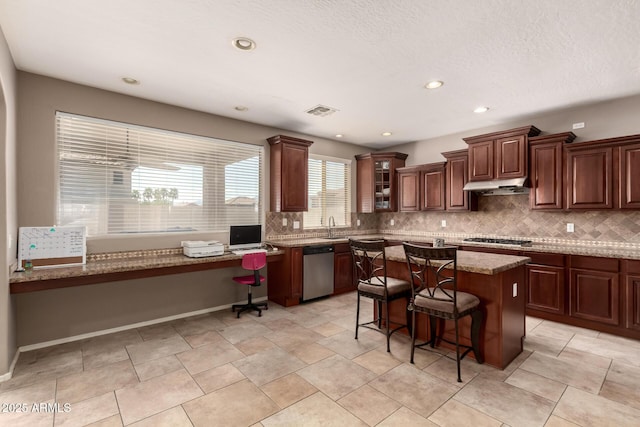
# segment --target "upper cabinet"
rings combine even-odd
[[[408,167],[397,168],[399,202],[398,211],[414,211],[445,210],[445,182],[446,178],[445,171],[445,162]]]
[[[396,168],[404,167],[407,154],[395,152],[381,152],[377,153],[368,153],[355,156],[357,163],[357,211],[361,213],[384,212],[391,212],[397,210],[397,199]]]
[[[468,152],[469,170],[469,181],[483,181],[497,179],[523,178],[527,176],[528,156],[528,138],[539,135],[540,131],[533,125],[514,129],[471,137],[462,139],[470,146]]]
[[[573,144],[565,146],[566,164],[565,180],[566,208],[571,209],[635,209],[640,208],[640,135],[627,136]]]
[[[620,192],[619,193],[620,208],[625,209],[635,209],[640,208],[640,138],[636,137],[636,141],[631,140],[629,145],[620,146],[618,154]]]
[[[441,153],[447,160],[445,172],[446,192],[445,202],[447,211],[473,211],[477,210],[477,194],[463,190],[464,186],[468,181],[468,149],[459,150]]]
[[[530,194],[530,209],[546,210],[563,209],[563,144],[572,142],[577,136],[571,132],[566,132],[557,134],[533,137],[529,138],[530,156],[530,181],[531,187]]]
[[[296,212],[307,211],[308,173],[308,148],[314,142],[283,135],[277,135],[267,139],[270,145],[270,208],[272,212]]]

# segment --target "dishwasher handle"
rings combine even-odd
[[[319,245],[315,246],[307,246],[303,247],[303,255],[312,255],[319,254],[330,253],[334,252],[334,248],[333,245]]]

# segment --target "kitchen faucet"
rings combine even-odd
[[[334,237],[333,232],[334,234],[334,230],[333,227],[335,227],[335,220],[333,216],[330,216],[328,222],[328,236],[329,238],[333,238]]]

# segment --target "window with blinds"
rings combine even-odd
[[[315,228],[328,226],[330,217],[334,218],[336,226],[350,226],[351,190],[351,161],[346,159],[340,159],[314,155],[310,155],[308,162],[308,211],[303,214],[304,228]]]
[[[264,148],[260,146],[192,135],[58,112],[56,113],[58,164],[57,225],[86,225],[89,235],[193,231],[227,231],[230,224],[260,224],[263,217],[263,198],[262,193]]]

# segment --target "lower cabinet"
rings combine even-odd
[[[302,296],[303,268],[303,252],[302,247],[288,247],[284,249],[285,253],[282,261],[269,264],[267,273],[268,283],[267,287],[269,300],[286,307],[299,304]]]
[[[337,294],[352,291],[356,289],[356,285],[354,281],[353,261],[349,245],[350,244],[344,243],[334,245],[334,294]]]
[[[620,278],[624,281],[625,291],[624,299],[626,303],[625,312],[626,310],[625,323],[625,327],[628,329],[640,332],[640,260],[622,260],[622,266],[623,276]]]
[[[572,256],[570,272],[570,316],[576,318],[614,325],[620,325],[620,311],[619,264],[617,259],[579,256]]]
[[[564,315],[566,311],[565,286],[565,256],[560,254],[523,253],[533,260],[526,267],[527,274],[526,287],[527,291],[526,300],[526,305],[527,309],[539,310],[557,314]]]

